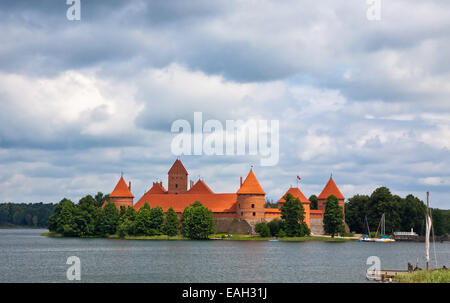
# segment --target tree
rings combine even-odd
[[[96,223],[96,232],[98,235],[102,235],[115,234],[117,229],[117,227],[119,220],[119,215],[116,207],[113,203],[109,202],[108,202],[102,210],[100,215]]]
[[[147,202],[145,205],[139,209],[136,216],[135,225],[135,233],[139,235],[152,235],[152,230],[151,232],[152,227],[151,222],[151,211],[150,207]]]
[[[326,203],[324,215],[323,220],[323,224],[325,233],[330,234],[334,239],[335,234],[343,233],[345,232],[345,228],[343,220],[343,211],[341,206],[339,205],[337,197],[331,194],[327,199],[325,203]]]
[[[119,226],[124,223],[126,222],[127,223],[121,226],[122,230],[125,226],[127,228],[126,231],[126,235],[134,235],[136,234],[136,230],[135,226],[136,226],[135,222],[136,220],[137,214],[134,208],[129,206],[130,207],[126,207],[122,206],[120,211],[119,218]]]
[[[348,199],[348,203],[345,204],[345,219],[351,231],[354,231],[358,233],[367,233],[367,226],[365,221],[365,217],[369,215],[369,196],[365,195],[356,195]]]
[[[305,215],[304,217],[304,209],[299,199],[294,197],[293,195],[289,193],[284,198],[285,202],[281,208],[281,211],[283,223],[283,229],[289,237],[302,236],[309,234],[309,231],[300,225],[304,222]]]
[[[401,229],[400,206],[401,202],[401,198],[397,196],[393,196],[388,188],[384,187],[379,187],[372,193],[369,199],[369,203],[368,207],[369,211],[368,216],[368,221],[371,229],[376,229],[378,226],[381,218],[384,213],[385,215],[385,220],[386,232],[389,233]]]
[[[164,221],[164,213],[162,207],[158,206],[159,207],[151,208],[150,213],[150,234],[153,235],[158,235],[162,233]]]
[[[183,236],[191,239],[200,240],[208,239],[210,234],[214,233],[215,229],[215,221],[212,212],[206,207],[202,205],[199,201],[195,201],[194,203],[184,209],[182,220],[182,232]]]
[[[176,236],[178,233],[179,226],[179,222],[177,214],[171,206],[168,210],[165,218],[164,227],[163,229],[165,234],[169,236]]]
[[[98,192],[95,196],[94,198],[96,202],[95,203],[96,206],[99,207],[103,206],[103,205],[105,201],[109,202],[109,194],[105,195],[101,192]]]
[[[270,234],[273,236],[278,236],[280,231],[282,228],[282,221],[279,219],[273,219],[267,224],[270,230]]]
[[[262,222],[255,225],[255,232],[259,234],[262,237],[269,237],[271,235],[269,226],[264,222]]]
[[[318,199],[316,195],[311,195],[309,198],[310,203],[311,201],[310,208],[310,209],[315,210],[319,209],[318,208]]]
[[[82,237],[87,236],[92,236],[96,235],[96,223],[101,213],[101,208],[96,206],[96,201],[91,195],[87,195],[79,200],[79,202],[75,209],[74,215],[74,219],[77,229],[78,235]]]

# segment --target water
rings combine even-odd
[[[81,260],[81,282],[88,282],[365,282],[366,261],[369,256],[380,256],[382,268],[397,269],[406,269],[407,262],[415,263],[418,258],[423,268],[424,244],[409,242],[383,243],[333,242],[306,242],[300,243],[257,241],[163,241],[57,238],[47,238],[39,235],[47,230],[12,229],[0,229],[0,282],[66,282],[66,272],[69,267],[66,263],[68,256],[78,256]],[[436,243],[436,250],[439,264],[450,267],[450,242]],[[431,249],[431,257],[434,258],[434,253]]]

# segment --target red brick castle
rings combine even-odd
[[[318,198],[318,210],[311,210],[309,201],[298,187],[291,187],[278,201],[278,208],[265,208],[265,192],[251,169],[244,182],[240,177],[240,186],[236,193],[214,193],[201,178],[195,183],[191,180],[188,189],[188,173],[181,161],[177,159],[168,172],[168,191],[161,182],[153,182],[153,186],[134,205],[133,201],[134,197],[131,191],[131,182],[127,185],[122,176],[110,196],[110,201],[118,207],[133,207],[138,211],[146,202],[152,207],[161,206],[165,212],[172,206],[180,218],[184,209],[195,201],[199,201],[213,212],[216,222],[216,230],[222,232],[252,232],[255,225],[260,222],[267,222],[281,217],[280,208],[285,201],[284,197],[288,192],[300,200],[305,210],[305,222],[310,227],[313,234],[323,234],[322,222],[326,199],[333,194],[339,199],[339,203],[344,210],[344,198],[331,176]]]

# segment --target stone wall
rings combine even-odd
[[[310,219],[311,227],[311,234],[314,235],[323,235],[324,233],[323,226],[323,222],[322,218],[312,218]]]
[[[251,225],[245,220],[233,218],[216,218],[216,232],[237,233],[251,233],[253,230],[253,226]]]

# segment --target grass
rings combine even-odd
[[[257,235],[252,235],[240,233],[233,233],[231,238],[226,237],[224,238],[222,237],[228,235],[228,233],[216,233],[209,236],[209,239],[213,240],[236,241],[267,241],[273,237],[261,237]],[[313,241],[336,242],[340,242],[355,241],[355,239],[343,238],[333,238],[325,236],[308,236],[304,237],[286,237],[278,238],[279,241],[284,242],[302,242]],[[138,236],[128,235],[121,239],[117,234],[114,235],[109,235],[102,238],[116,239],[137,240],[190,240],[180,235],[170,237],[166,235],[146,236]],[[55,232],[48,232],[41,234],[41,236],[54,237],[64,237],[63,235]],[[101,238],[103,237],[95,237],[97,238]]]
[[[61,237],[65,237],[62,234],[54,232],[45,232],[47,233],[42,233],[41,236],[54,237],[60,238]]]
[[[394,277],[394,281],[404,283],[450,283],[450,270],[440,269],[435,270],[421,270],[408,273],[404,274],[399,274]]]
[[[187,240],[189,239],[182,237],[184,236],[179,235],[171,237],[170,237],[166,235],[146,236],[136,236],[128,235],[123,238],[121,238],[116,234],[114,235],[110,235],[106,237],[112,239],[117,239],[136,240]]]

